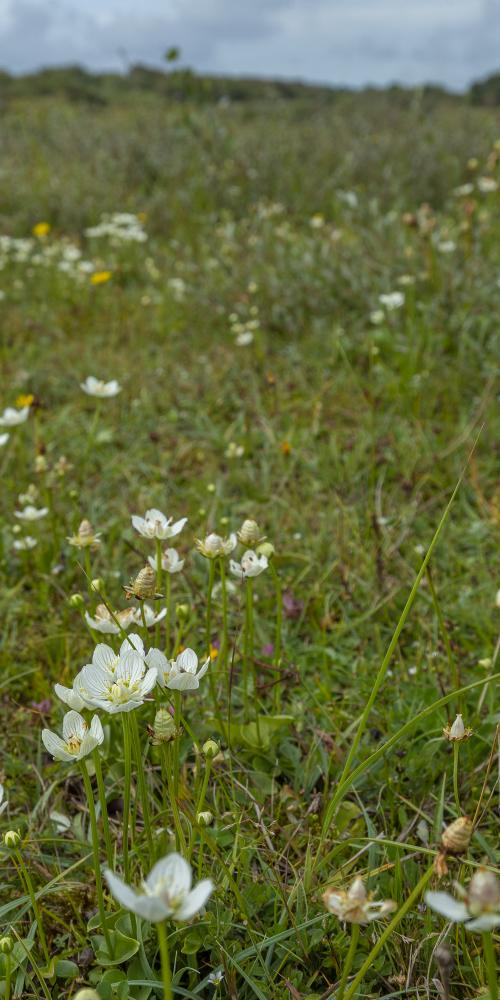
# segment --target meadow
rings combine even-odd
[[[10,99],[2,108],[0,162],[1,759],[0,997],[121,1000],[164,997],[296,1000],[372,998],[496,998],[500,915],[497,540],[500,505],[496,455],[500,217],[500,110],[413,95],[403,106],[388,94],[339,94],[333,102],[305,92],[294,99],[175,103],[145,91],[99,106],[55,96]]]

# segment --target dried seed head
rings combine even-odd
[[[148,598],[153,598],[163,596],[156,594],[156,573],[148,563],[137,575],[135,579],[131,581],[130,585],[124,588],[127,598],[135,597],[140,600],[144,600]]]
[[[459,855],[467,851],[472,836],[473,828],[472,823],[469,817],[464,816],[458,818],[446,827],[442,835],[441,842],[444,849],[447,853]]]
[[[443,944],[436,948],[434,953],[434,957],[439,968],[441,975],[447,977],[454,965],[454,959],[451,951],[447,945]]]
[[[246,519],[237,533],[239,541],[246,546],[252,546],[265,541],[265,536],[261,535],[260,529],[256,521],[252,519]]]

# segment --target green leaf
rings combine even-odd
[[[56,958],[55,965],[55,974],[58,978],[71,979],[77,977],[79,974],[79,968],[77,964],[70,960],[63,959],[57,960]]]
[[[111,954],[108,949],[104,935],[97,935],[91,939],[92,945],[97,962],[103,966],[112,966],[120,964],[132,958],[137,952],[140,946],[139,942],[133,938],[128,936],[117,930],[110,930],[109,935],[111,942]]]

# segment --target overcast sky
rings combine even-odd
[[[133,61],[159,65],[165,48],[175,44],[182,49],[182,63],[196,69],[221,74],[289,77],[356,86],[366,84],[440,82],[458,90],[474,79],[500,69],[500,0],[0,0],[0,67],[19,73],[46,65],[77,63],[93,69],[120,69]]]

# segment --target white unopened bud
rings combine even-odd
[[[211,811],[207,810],[206,811],[202,811],[197,814],[197,822],[200,827],[206,827],[210,826],[213,822],[214,817]]]

